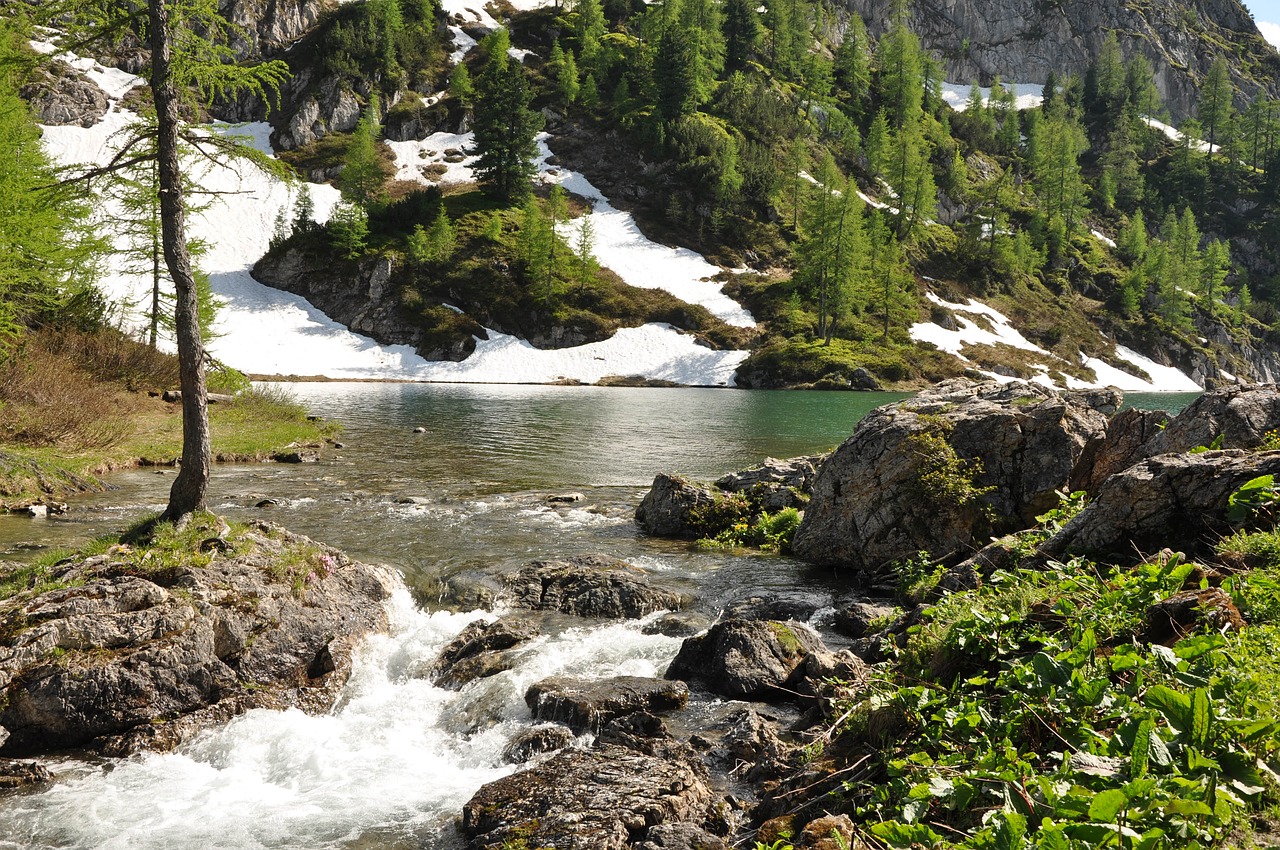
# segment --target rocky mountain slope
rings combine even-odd
[[[1190,4],[1165,0],[1085,2],[1064,2],[1036,0],[920,0],[910,3],[911,27],[921,38],[924,45],[941,59],[945,79],[955,82],[979,81],[987,86],[996,75],[1008,81],[1043,83],[1051,72],[1059,77],[1081,73],[1099,53],[1107,33],[1116,33],[1126,58],[1140,53],[1151,63],[1157,88],[1176,121],[1194,115],[1198,89],[1214,59],[1225,52],[1232,57],[1233,83],[1246,100],[1263,90],[1273,96],[1280,91],[1280,54],[1264,40],[1246,9],[1236,0],[1196,0]],[[872,33],[885,31],[895,0],[847,0],[847,7],[862,16]]]

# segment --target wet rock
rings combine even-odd
[[[504,762],[511,764],[523,764],[538,755],[560,749],[570,745],[575,739],[573,732],[563,725],[552,723],[547,723],[527,729],[514,736],[504,750],[502,756]]]
[[[725,619],[766,620],[786,620],[809,621],[819,609],[831,607],[831,595],[801,591],[778,591],[765,594],[755,594],[737,599],[727,605],[724,609],[723,615]]]
[[[836,605],[833,620],[833,626],[836,631],[849,637],[856,638],[862,637],[870,631],[873,624],[886,621],[893,616],[897,610],[895,606],[862,599],[854,599],[840,602]]]
[[[53,781],[53,776],[51,772],[37,762],[5,759],[0,759],[0,789],[9,789]]]
[[[726,697],[748,699],[775,699],[788,696],[783,687],[808,654],[823,647],[821,640],[809,627],[793,622],[728,620],[715,625],[704,635],[686,639],[666,672],[667,678],[700,683],[713,692]]]
[[[597,735],[597,742],[601,744],[614,744],[651,755],[659,755],[669,750],[674,741],[662,718],[647,712],[641,711],[627,714],[607,721],[600,729]]]
[[[552,495],[548,496],[545,501],[549,504],[556,505],[572,504],[583,501],[585,498],[584,494],[575,492],[571,493]]]
[[[320,461],[320,455],[318,451],[310,449],[297,449],[275,454],[273,458],[276,462],[283,463],[314,463]]]
[[[1206,626],[1216,631],[1229,630],[1239,631],[1245,627],[1244,620],[1229,595],[1218,586],[1203,589],[1183,590],[1150,606],[1146,613],[1146,639],[1153,643],[1171,644]]]
[[[478,621],[470,624],[440,652],[430,671],[430,679],[441,687],[456,690],[476,679],[490,676],[511,668],[513,661],[506,651],[540,634],[541,630],[537,623],[528,618],[506,617],[494,622]]]
[[[792,542],[793,553],[807,561],[855,569],[867,583],[889,565],[927,550],[936,558],[952,557],[976,546],[989,535],[1031,527],[1037,515],[1054,506],[1086,442],[1105,431],[1106,418],[1099,408],[1110,406],[1092,395],[1061,393],[1034,383],[975,383],[960,379],[942,383],[909,400],[876,409],[859,423],[854,433],[821,465],[804,518]],[[923,474],[936,462],[941,440],[962,460],[982,467],[972,476],[975,487],[992,489],[976,499],[962,503],[949,500],[944,490],[921,483]],[[1119,393],[1107,396],[1118,405]]]
[[[653,756],[613,744],[588,750],[566,749],[533,767],[483,786],[463,808],[462,827],[473,848],[493,848],[520,842],[529,847],[553,847],[559,850],[623,850],[647,839],[650,831],[663,823],[701,823],[712,799],[707,774],[696,755],[689,751],[681,757]]]
[[[36,595],[18,594],[0,602],[0,724],[11,733],[0,752],[20,757],[85,745],[113,755],[173,747],[201,728],[255,707],[327,710],[348,676],[352,648],[369,633],[387,628],[385,601],[401,583],[391,571],[354,562],[342,554],[263,522],[231,540],[233,547],[204,566],[187,563],[140,568],[130,560],[131,551],[121,547],[91,558],[67,561],[54,567],[48,581],[59,586]],[[280,577],[281,563],[291,567]]]
[[[553,610],[584,617],[613,618],[639,618],[658,611],[680,608],[682,598],[676,593],[649,585],[641,571],[625,562],[603,555],[586,555],[555,560],[535,561],[519,571],[504,578],[505,593],[512,605],[533,610]]]
[[[542,680],[531,686],[525,694],[525,701],[536,719],[562,723],[577,732],[598,731],[606,721],[637,712],[667,711],[683,707],[688,698],[688,687],[682,682],[631,676],[622,676],[595,680],[558,676]]]
[[[647,624],[642,629],[642,633],[650,635],[656,634],[671,637],[687,637],[695,635],[703,631],[710,626],[711,620],[706,615],[696,612],[684,611],[666,614]]]
[[[635,516],[636,521],[647,533],[657,536],[694,538],[699,536],[700,532],[692,516],[695,510],[713,504],[715,499],[714,490],[708,486],[700,485],[680,476],[659,473],[638,507]]]
[[[1227,517],[1228,497],[1251,478],[1267,474],[1280,474],[1280,453],[1230,450],[1188,454],[1167,454],[1149,458],[1107,479],[1097,496],[1084,510],[1041,546],[1041,552],[1054,557],[1066,554],[1131,557],[1135,551],[1156,551],[1167,546],[1192,553],[1208,549],[1217,538],[1231,529]]]
[[[718,747],[729,768],[736,774],[750,781],[754,781],[771,778],[784,766],[794,747],[782,741],[778,734],[779,726],[776,721],[760,713],[755,708],[744,708],[728,716],[718,727],[724,731]]]

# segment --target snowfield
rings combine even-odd
[[[1044,85],[1039,83],[1001,83],[1004,88],[1013,92],[1018,110],[1032,109],[1039,106],[1043,101],[1043,93]],[[963,111],[967,108],[972,88],[972,84],[948,83],[943,82],[940,88],[941,97],[954,111]],[[989,105],[992,91],[990,87],[979,87],[984,105]]]
[[[464,363],[426,361],[406,346],[386,346],[347,330],[300,297],[262,285],[252,278],[248,270],[266,251],[280,211],[289,217],[301,187],[292,187],[248,162],[195,168],[196,183],[217,194],[208,208],[191,217],[191,233],[211,246],[199,263],[210,276],[214,293],[225,302],[208,347],[216,357],[241,370],[257,374],[497,383],[595,382],[608,375],[635,376],[701,386],[730,386],[734,370],[747,357],[747,351],[714,351],[698,344],[695,338],[663,323],[623,330],[607,341],[567,349],[539,350],[522,341],[490,330]],[[647,242],[627,215],[616,211],[579,175],[556,170],[554,178],[597,202],[597,260],[623,276],[691,295],[741,325],[753,324],[748,314],[703,278],[721,271],[697,255]],[[113,100],[110,111],[95,127],[44,127],[43,143],[55,162],[65,165],[105,163],[113,150],[113,137],[137,118],[118,104],[120,96],[142,81],[135,76],[68,55],[68,61],[94,78]],[[466,149],[471,135],[436,134],[419,142],[391,143],[400,177],[425,182],[420,167],[438,162],[446,166],[442,181],[470,181],[473,156],[454,163],[444,163],[447,149]],[[109,298],[118,303],[140,303],[150,288],[149,278],[122,273],[117,262],[106,271],[101,286]],[[269,125],[217,126],[214,131],[239,137],[258,150],[271,154]],[[327,220],[339,194],[330,186],[308,184],[320,223]],[[481,23],[487,14],[459,6]],[[38,43],[43,53],[57,52],[55,44]]]
[[[950,330],[935,323],[916,323],[910,329],[910,336],[915,341],[930,344],[966,362],[970,362],[961,352],[965,345],[1005,345],[1042,356],[1045,362],[1028,361],[1028,366],[1040,372],[1030,380],[1047,386],[1062,388],[1047,374],[1056,368],[1053,361],[1062,362],[1056,355],[1032,343],[1013,327],[1008,318],[990,306],[971,299],[963,304],[947,301],[929,291],[925,296],[932,302],[953,312],[958,329]],[[1115,357],[1136,367],[1147,375],[1146,380],[1115,367],[1096,357],[1081,356],[1082,364],[1093,369],[1097,377],[1095,381],[1090,382],[1066,375],[1066,389],[1085,389],[1111,386],[1128,392],[1198,392],[1202,389],[1190,378],[1175,368],[1161,365],[1130,349],[1118,344],[1115,348]],[[1018,379],[984,370],[976,370],[998,381],[1009,382]],[[979,316],[990,329],[975,321]]]

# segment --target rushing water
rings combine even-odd
[[[523,649],[515,668],[452,693],[435,687],[420,675],[448,640],[484,612],[453,612],[440,600],[444,589],[513,570],[535,558],[600,551],[627,559],[652,573],[653,580],[680,589],[708,614],[751,592],[803,586],[822,595],[841,592],[835,577],[783,557],[698,550],[687,543],[647,539],[637,534],[631,515],[655,471],[679,471],[706,479],[762,460],[827,450],[844,439],[867,410],[903,396],[880,394],[374,384],[311,384],[293,390],[313,412],[345,423],[341,449],[328,449],[320,464],[217,467],[210,486],[210,505],[231,517],[267,517],[368,560],[396,565],[405,573],[419,604],[404,592],[392,605],[393,632],[368,640],[340,704],[327,716],[259,710],[201,735],[175,753],[112,761],[65,758],[50,764],[60,780],[47,790],[0,793],[0,848],[453,848],[461,843],[452,820],[478,786],[510,771],[500,753],[514,731],[530,724],[522,696],[537,679],[560,673],[595,676],[661,674],[680,641],[642,633],[642,622],[594,624],[558,619]],[[161,507],[172,479],[166,470],[136,470],[112,478],[117,490],[77,498],[68,517],[45,520],[0,517],[0,548],[19,558],[39,547],[78,544]],[[1131,398],[1142,406],[1178,409],[1194,396]],[[545,497],[570,491],[586,497],[570,507],[550,507]]]

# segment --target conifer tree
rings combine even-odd
[[[870,41],[865,24],[860,16],[851,12],[842,42],[836,52],[834,63],[835,81],[857,114],[870,94],[871,79],[870,62]]]
[[[455,67],[450,77],[449,86],[449,92],[465,109],[470,110],[473,106],[475,91],[470,73],[465,63],[459,62]]]
[[[375,96],[370,102],[352,134],[343,161],[343,167],[338,181],[343,198],[361,206],[366,210],[380,203],[385,196],[385,177],[377,153],[379,130],[376,116],[377,100]]]
[[[589,71],[597,71],[597,62],[601,53],[601,40],[607,31],[604,13],[600,0],[575,0],[573,7],[575,12],[574,23],[574,30],[578,43],[578,52],[582,67]]]
[[[595,241],[594,228],[590,214],[580,217],[574,243],[574,277],[578,285],[579,292],[583,292],[587,286],[594,281],[599,267],[598,262],[593,254]]]
[[[336,205],[326,226],[332,245],[339,250],[344,258],[351,260],[358,258],[364,252],[369,231],[367,212],[362,205],[352,200],[344,199]]]
[[[725,68],[731,72],[743,69],[749,58],[758,49],[761,36],[761,27],[757,10],[757,4],[749,0],[726,0],[722,22],[725,45]]]
[[[1229,131],[1233,110],[1233,88],[1225,58],[1219,55],[1212,64],[1203,84],[1199,96],[1197,117],[1201,125],[1203,136],[1210,146],[1210,162],[1216,149],[1229,141]]]
[[[534,161],[538,151],[536,137],[543,124],[541,116],[529,108],[532,97],[527,85],[523,68],[510,60],[501,46],[505,40],[505,30],[499,28],[485,69],[478,81],[474,131],[475,137],[473,152],[479,154],[474,170],[481,185],[489,195],[509,203],[519,201],[529,193],[531,180],[536,172]]]

